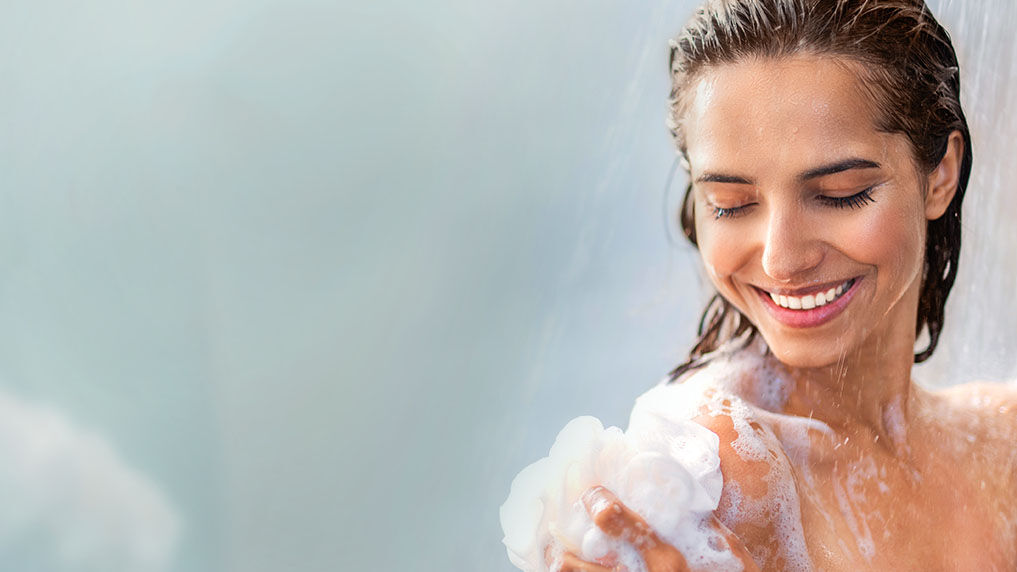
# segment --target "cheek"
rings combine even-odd
[[[745,265],[746,261],[751,255],[750,241],[745,240],[744,228],[737,230],[741,225],[721,224],[712,220],[702,220],[697,212],[696,226],[697,238],[701,258],[708,274],[715,286],[723,291],[723,281],[741,267]]]
[[[907,283],[921,270],[923,263],[925,220],[920,214],[919,204],[909,205],[887,205],[882,208],[872,209],[858,220],[845,235],[841,243],[847,256],[859,262],[874,265],[877,271],[877,279],[883,283],[901,281]]]

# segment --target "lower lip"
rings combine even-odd
[[[831,320],[841,313],[853,297],[862,279],[856,278],[852,287],[833,302],[808,310],[794,310],[782,307],[774,302],[768,293],[757,288],[761,298],[772,314],[778,321],[787,326],[798,328],[807,328],[819,326]]]

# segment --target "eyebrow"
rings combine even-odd
[[[854,169],[865,169],[880,168],[880,164],[873,161],[859,158],[852,158],[811,169],[803,173],[799,178],[803,181],[838,173]]]
[[[696,182],[701,183],[711,182],[716,183],[722,183],[745,184],[747,185],[752,184],[752,181],[743,177],[716,173],[707,172],[697,177]]]
[[[799,176],[800,181],[805,181],[855,169],[866,169],[881,168],[880,164],[870,160],[858,158],[851,158],[818,167],[806,171]],[[696,178],[696,183],[722,183],[751,185],[754,181],[741,176],[710,172],[706,172]]]

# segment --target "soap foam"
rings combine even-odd
[[[626,543],[610,538],[594,525],[580,498],[591,486],[602,485],[615,493],[624,504],[642,516],[660,537],[680,550],[687,559],[714,570],[741,570],[741,565],[726,549],[726,544],[707,522],[719,501],[722,483],[719,465],[717,436],[697,423],[647,416],[638,416],[636,423],[626,433],[615,427],[605,428],[595,417],[580,417],[572,420],[560,432],[548,456],[527,467],[513,481],[510,495],[500,510],[505,543],[511,561],[520,569],[529,572],[554,570],[555,561],[549,569],[545,561],[545,547],[552,546],[557,552],[551,557],[559,557],[565,549],[588,561],[616,561],[632,572],[644,572],[645,566],[636,550]]]
[[[700,370],[676,383],[662,383],[637,398],[626,432],[614,427],[605,429],[595,417],[576,418],[563,429],[547,457],[526,468],[513,482],[511,494],[500,512],[510,560],[523,571],[547,571],[543,550],[550,545],[559,555],[567,549],[586,561],[609,562],[612,557],[633,572],[646,570],[639,556],[630,546],[606,537],[591,521],[579,497],[591,486],[604,485],[646,520],[661,537],[682,552],[691,567],[700,570],[742,570],[721,535],[709,525],[711,512],[729,526],[738,523],[774,528],[775,538],[770,546],[753,546],[756,563],[780,561],[787,570],[809,570],[813,568],[802,528],[799,497],[793,472],[808,464],[811,435],[831,436],[834,432],[821,421],[782,414],[792,383],[759,342],[735,351],[718,351]],[[766,463],[769,467],[762,478],[766,491],[759,496],[747,496],[736,481],[724,482],[720,471],[719,436],[691,420],[700,417],[729,417],[737,436],[730,445],[744,463]],[[787,451],[797,460],[793,468]]]

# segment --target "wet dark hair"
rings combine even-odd
[[[961,240],[961,205],[971,169],[972,155],[970,135],[960,101],[959,64],[949,36],[922,0],[709,0],[703,4],[672,43],[670,61],[672,84],[669,126],[680,153],[686,157],[686,145],[681,121],[688,103],[688,91],[701,72],[712,67],[756,57],[779,59],[800,54],[836,57],[856,64],[865,90],[876,111],[877,128],[888,133],[902,133],[909,138],[917,167],[930,174],[945,156],[950,135],[958,130],[963,138],[963,153],[957,190],[943,217],[928,221],[924,264],[915,335],[927,328],[929,345],[914,356],[916,364],[932,356],[944,323],[944,306],[957,274]],[[720,294],[715,294],[703,313],[696,342],[686,361],[671,372],[672,380],[708,362],[710,354],[733,339],[748,344],[758,333],[754,324]],[[679,217],[684,234],[696,246],[691,181],[686,189]]]

